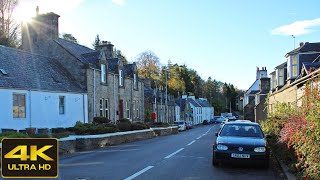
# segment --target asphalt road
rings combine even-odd
[[[187,131],[182,132],[176,135],[166,136],[115,146],[97,149],[97,150],[78,153],[68,156],[61,157],[59,164],[59,179],[64,180],[111,180],[124,179],[128,180],[133,179],[157,179],[161,180],[180,179],[239,179],[243,180],[256,179],[264,179],[269,180],[276,179],[280,179],[278,175],[271,167],[267,169],[250,166],[243,167],[241,166],[222,165],[217,168],[212,166],[211,162],[212,154],[212,144],[215,138],[214,134],[218,129],[218,125],[208,125],[206,126],[199,126]]]

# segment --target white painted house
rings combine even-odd
[[[200,98],[197,100],[198,104],[200,104],[202,108],[202,123],[203,121],[203,120],[207,120],[210,121],[210,119],[213,119],[214,113],[214,107],[212,107],[209,103],[206,98]]]
[[[181,112],[180,107],[176,102],[175,104],[175,121],[180,121],[180,110]]]
[[[1,101],[0,106],[0,131],[13,130],[23,130],[27,128],[46,128],[69,127],[74,126],[77,121],[88,122],[88,104],[86,91],[78,85],[71,75],[55,60],[44,56],[37,55],[11,48],[0,46],[0,97]]]

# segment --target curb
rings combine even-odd
[[[278,163],[281,168],[282,171],[284,175],[287,180],[295,180],[297,179],[293,174],[289,172],[289,167],[280,160],[279,160],[277,156],[274,155],[274,157]]]

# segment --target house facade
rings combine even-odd
[[[22,131],[28,128],[32,128],[41,129],[46,128],[71,127],[75,125],[77,121],[84,122],[88,122],[88,99],[86,91],[78,84],[68,71],[66,71],[60,63],[54,59],[11,48],[0,46],[0,97],[1,101],[0,116],[0,132],[11,130]]]
[[[272,82],[278,82],[276,83],[272,83],[268,101],[268,108],[269,112],[274,111],[277,104],[282,103],[290,104],[296,106],[301,106],[302,102],[302,98],[304,94],[305,85],[311,78],[313,76],[315,77],[319,75],[319,69],[320,65],[319,61],[320,53],[320,43],[307,43],[300,43],[299,47],[287,53],[285,57],[287,61],[276,67],[275,70],[284,69],[284,83],[282,78],[281,73],[276,73],[272,74]]]
[[[135,64],[123,64],[122,57],[117,57],[113,51],[113,45],[109,42],[103,41],[95,50],[58,37],[59,31],[58,25],[59,15],[52,13],[39,14],[29,23],[22,25],[22,48],[25,50],[49,56],[57,60],[73,77],[76,81],[88,94],[88,109],[89,123],[94,117],[103,116],[108,118],[115,123],[120,119],[127,118],[133,121],[144,121],[144,87],[143,82],[138,76],[137,68]]]

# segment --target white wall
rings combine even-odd
[[[260,80],[261,79],[257,80],[253,83],[253,84],[244,94],[243,107],[245,107],[249,102],[249,95],[252,90],[259,90]]]
[[[1,101],[0,108],[0,128],[22,130],[29,127],[42,128],[69,127],[74,126],[77,121],[88,122],[87,99],[87,95],[80,94],[64,93],[55,93],[34,91],[14,90],[8,90],[0,89],[0,97]],[[26,118],[13,118],[13,93],[22,93],[26,95]],[[59,115],[59,96],[65,96],[65,114]]]
[[[175,121],[180,121],[180,107],[179,106],[175,106]]]

